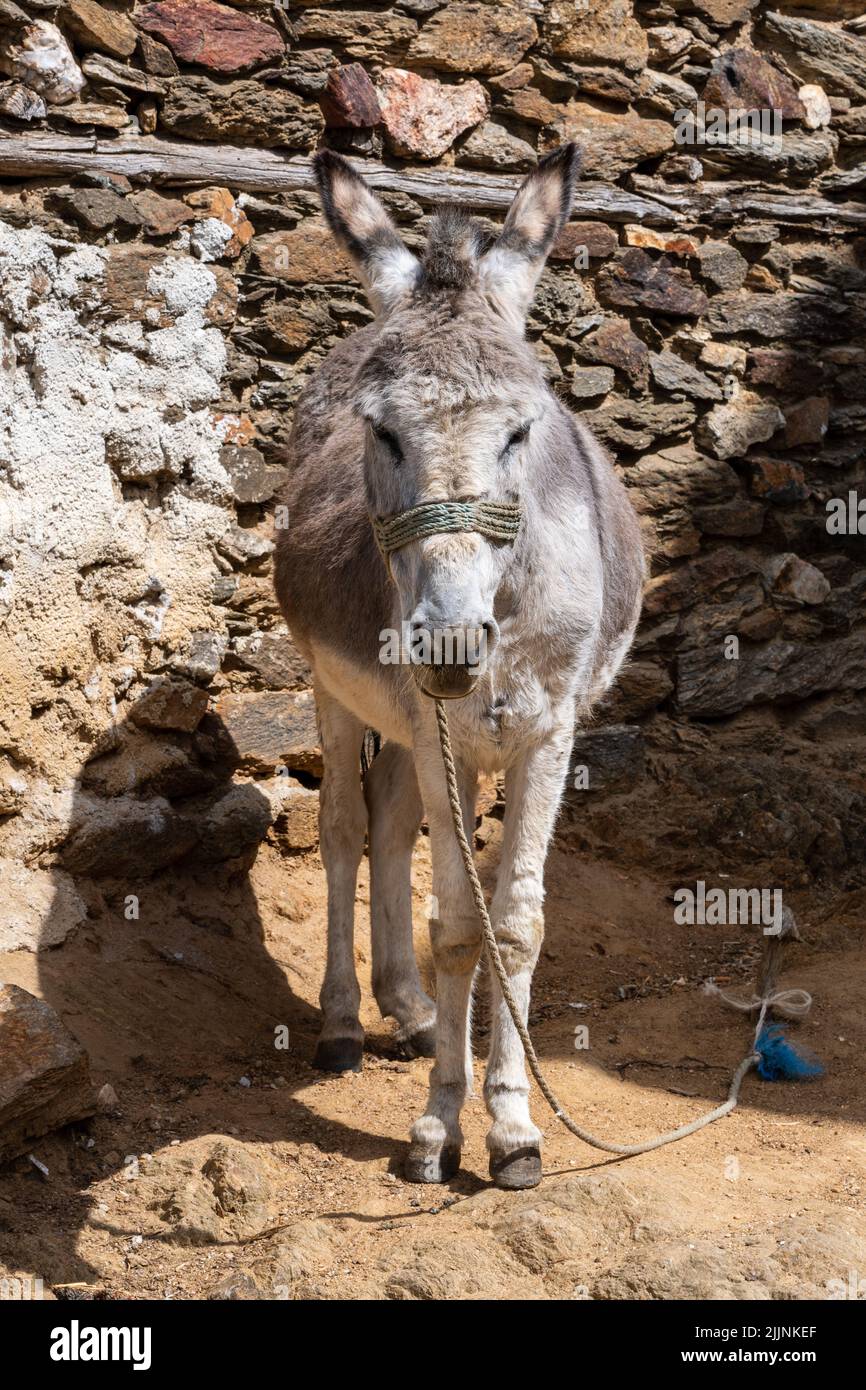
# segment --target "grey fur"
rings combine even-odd
[[[567,770],[575,714],[583,718],[616,677],[637,624],[645,567],[637,517],[607,454],[553,394],[522,331],[522,318],[543,260],[568,211],[577,155],[572,147],[548,159],[523,183],[499,238],[487,250],[470,221],[449,212],[435,220],[427,253],[420,264],[405,250],[387,216],[335,155],[320,166],[325,212],[369,283],[381,317],[336,347],[312,376],[298,402],[289,451],[288,527],[278,533],[275,586],[290,629],[313,669],[322,718],[325,770],[321,841],[329,882],[329,963],[323,994],[322,1057],[354,1057],[361,1037],[351,948],[353,885],[368,812],[372,864],[374,977],[380,1006],[396,1018],[401,1038],[429,1036],[433,1007],[421,989],[411,952],[407,852],[417,817],[418,782],[430,831],[437,902],[431,925],[439,1004],[437,1055],[427,1112],[415,1126],[408,1170],[418,1180],[437,1180],[452,1166],[461,1141],[458,1112],[468,1083],[467,1003],[481,936],[454,842],[428,690],[455,694],[444,685],[458,673],[382,663],[382,633],[405,623],[491,631],[491,652],[485,669],[458,687],[470,693],[451,701],[449,715],[468,825],[478,770],[506,769],[505,844],[491,917],[524,1012],[542,931],[543,863]],[[464,497],[522,503],[523,524],[513,545],[461,533],[415,541],[392,554],[393,584],[374,542],[370,516],[391,516],[423,502]],[[505,1159],[539,1140],[528,1114],[522,1056],[512,1023],[497,1007],[485,1093],[494,1124],[487,1141],[499,1173]],[[393,757],[366,809],[358,794],[358,754],[364,724],[412,752],[412,759]],[[394,827],[392,855],[375,818]],[[410,837],[396,852],[399,825]]]

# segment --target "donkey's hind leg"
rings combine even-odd
[[[312,1065],[326,1071],[360,1070],[364,1036],[359,1017],[360,991],[355,968],[353,943],[354,913],[357,873],[364,846],[367,816],[360,774],[360,753],[365,726],[330,694],[316,687],[316,700],[325,771],[320,794],[320,850],[327,878],[327,966],[320,996],[323,1022]]]
[[[373,989],[383,1017],[393,1017],[398,1025],[397,1037],[412,1055],[433,1056],[435,1049],[435,1006],[422,989],[413,945],[411,899],[411,856],[423,814],[412,752],[396,743],[387,742],[371,765],[365,788],[369,817]]]

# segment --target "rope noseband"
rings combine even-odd
[[[453,501],[443,500],[424,503],[390,517],[374,518],[373,523],[374,534],[378,546],[390,570],[390,554],[411,542],[436,534],[454,532],[476,532],[500,541],[513,541],[518,533],[522,512],[520,504],[482,501]]]

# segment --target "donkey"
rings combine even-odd
[[[282,610],[313,675],[324,761],[319,838],[328,886],[327,966],[320,997],[323,1021],[313,1065],[325,1070],[359,1069],[363,1042],[352,940],[356,877],[367,834],[369,842],[373,989],[383,1017],[392,1017],[410,1054],[435,1055],[425,1113],[413,1126],[405,1173],[414,1182],[445,1182],[460,1166],[460,1112],[472,1082],[469,1024],[472,988],[481,946],[480,926],[456,841],[437,733],[434,699],[447,699],[465,826],[472,837],[478,773],[504,770],[506,794],[503,848],[491,913],[500,950],[524,1020],[543,932],[543,869],[570,758],[575,722],[612,683],[630,645],[639,615],[644,567],[639,528],[625,489],[598,443],[552,393],[524,332],[525,317],[548,253],[569,213],[580,153],[570,144],[543,159],[519,188],[498,237],[454,207],[435,213],[421,260],[407,248],[382,204],[345,158],[325,150],[316,157],[316,173],[326,220],[365,284],[376,320],[333,348],[298,400],[289,450],[288,524],[278,535],[275,582]],[[487,1138],[492,1178],[501,1187],[529,1187],[541,1180],[540,1132],[531,1122],[522,1045],[494,978],[492,1034],[483,1095],[493,1124]],[[410,876],[413,847],[423,816],[429,827],[433,865],[431,944],[436,976],[436,1007],[423,990],[413,951]],[[375,530],[406,514],[429,522],[381,553]],[[520,519],[514,535],[495,535],[473,508],[479,501]],[[384,740],[362,784],[358,761],[368,726]],[[400,633],[405,662],[382,659],[393,633]],[[442,634],[468,638],[445,649]]]

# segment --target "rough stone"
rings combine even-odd
[[[717,290],[736,290],[743,286],[750,264],[737,250],[726,242],[711,240],[701,244],[697,252],[702,274]]]
[[[764,400],[753,393],[744,391],[726,404],[716,405],[701,421],[699,436],[718,458],[725,459],[743,456],[753,444],[768,441],[785,422],[781,411],[773,402]]]
[[[306,9],[292,21],[296,40],[305,43],[309,41],[322,41],[330,45],[337,45],[351,57],[364,61],[387,63],[398,63],[405,58],[408,48],[418,31],[417,22],[407,16],[392,12],[321,9]]]
[[[16,82],[0,83],[0,113],[24,121],[39,120],[46,116],[46,104],[41,96],[22,83]]]
[[[607,364],[621,371],[637,386],[646,382],[648,369],[649,351],[646,345],[631,329],[627,321],[623,319],[612,318],[607,320],[593,333],[581,341],[578,349],[581,357],[588,360]]]
[[[296,784],[284,799],[274,827],[274,834],[281,848],[290,851],[304,851],[317,848],[319,841],[319,798],[317,793]]]
[[[220,460],[230,479],[235,500],[243,504],[259,504],[270,501],[287,477],[287,470],[281,467],[268,465],[260,451],[256,447],[227,444],[220,451]]]
[[[207,187],[187,194],[185,200],[198,219],[205,223],[215,220],[227,228],[228,236],[220,235],[220,255],[236,258],[253,237],[253,226],[242,209],[235,200],[229,189],[222,187]],[[190,248],[203,259],[212,259],[208,255],[202,256],[193,236]]]
[[[220,727],[219,731],[237,765],[247,772],[272,774],[281,767],[321,775],[322,765],[313,695],[309,692],[268,691],[222,695],[215,705],[214,717]]]
[[[804,110],[803,122],[808,129],[815,130],[830,124],[832,117],[832,108],[828,98],[822,87],[816,84],[805,84],[799,89],[798,96]]]
[[[713,175],[731,173],[741,178],[756,176],[806,182],[833,163],[835,148],[835,136],[827,131],[785,133],[779,138],[759,132],[741,131],[731,133],[704,149],[703,160],[706,170]]]
[[[202,1173],[211,1185],[222,1214],[242,1213],[253,1222],[254,1228],[262,1227],[267,1223],[268,1206],[273,1197],[273,1188],[262,1163],[249,1148],[235,1141],[220,1140],[215,1146],[211,1155],[203,1166]]]
[[[724,51],[714,64],[701,96],[708,108],[759,110],[767,109],[779,112],[782,118],[788,120],[800,120],[806,112],[793,84],[763,56],[751,48],[731,48]]]
[[[827,432],[830,419],[830,399],[825,396],[810,396],[796,404],[785,408],[785,444],[789,447],[797,447],[801,445],[820,444]]]
[[[459,134],[482,121],[487,113],[487,98],[482,86],[473,79],[458,85],[446,85],[399,68],[385,68],[380,75],[378,94],[388,145],[395,154],[430,159],[437,158],[448,150]]]
[[[164,41],[181,61],[194,63],[213,72],[229,74],[246,72],[269,61],[278,61],[283,55],[286,43],[276,28],[254,17],[211,0],[157,0],[138,9],[134,18],[140,29]]]
[[[268,831],[275,817],[273,805],[260,787],[251,781],[230,787],[208,806],[198,813],[199,836],[195,852],[196,862],[206,864],[243,859],[255,853]]]
[[[269,631],[235,639],[227,665],[251,673],[265,688],[273,690],[296,690],[310,685],[311,679],[309,669],[287,632]]]
[[[103,232],[119,224],[136,228],[141,226],[142,219],[134,204],[108,189],[86,188],[70,191],[59,191],[55,193],[53,201],[73,215],[80,224],[92,232]]]
[[[674,684],[666,668],[657,662],[641,659],[628,661],[621,670],[614,688],[605,699],[605,708],[613,711],[616,717],[628,720],[642,717],[662,704],[674,689]]]
[[[324,125],[320,110],[293,92],[273,85],[263,85],[253,80],[241,80],[226,84],[218,84],[203,76],[183,76],[169,83],[161,113],[161,126],[177,136],[307,151],[313,147]]]
[[[320,97],[319,102],[327,126],[333,128],[360,128],[376,126],[381,118],[378,96],[374,84],[363,67],[356,62],[331,69]]]
[[[131,119],[126,110],[122,107],[106,103],[86,102],[70,102],[64,105],[48,108],[48,114],[56,121],[81,126],[112,129],[118,131],[126,129],[131,125]]]
[[[605,394],[614,388],[614,373],[611,367],[577,367],[572,375],[570,387],[571,395],[578,399],[589,398]]]
[[[84,78],[63,35],[54,24],[43,20],[35,20],[20,33],[16,42],[6,43],[0,48],[0,71],[22,82],[50,103],[61,104],[74,100],[84,85]]]
[[[584,767],[587,771],[587,786],[576,790],[571,779],[566,782],[565,804],[578,805],[584,792],[605,792],[629,790],[639,779],[644,769],[645,751],[643,733],[637,725],[605,725],[597,730],[577,730],[573,747],[571,764],[574,769]]]
[[[61,852],[62,866],[73,875],[121,879],[146,878],[180,859],[196,845],[199,837],[199,823],[181,815],[161,796],[142,801],[130,797],[86,798],[80,795],[76,807],[76,823]]]
[[[191,734],[197,728],[208,708],[208,694],[197,687],[169,682],[155,684],[135,702],[128,716],[137,726],[157,730],[169,729]]]
[[[649,51],[647,36],[634,15],[631,0],[598,0],[589,7],[581,0],[555,0],[545,11],[543,30],[553,53],[560,57],[585,62],[606,62],[620,64],[630,71],[638,71],[646,65]]]
[[[585,247],[589,259],[605,259],[614,253],[618,245],[617,233],[604,222],[569,222],[564,226],[552,248],[550,254],[552,260],[574,261],[579,252]]]
[[[758,497],[774,503],[787,504],[805,500],[809,495],[809,489],[806,485],[803,467],[786,459],[752,456],[749,461],[752,469],[751,487],[754,494]]]
[[[160,95],[166,90],[166,84],[163,80],[129,64],[97,53],[89,53],[82,61],[82,71],[90,81],[114,94],[119,88],[121,94],[128,90],[138,92]]]
[[[824,575],[814,566],[791,553],[773,556],[765,568],[765,577],[775,593],[792,598],[798,602],[809,605],[822,604],[831,592],[831,585]]]
[[[69,875],[59,869],[44,869],[26,866],[11,859],[0,859],[0,888],[3,898],[0,914],[0,952],[20,950],[35,951],[52,948],[63,942],[87,916],[86,906]]]
[[[487,168],[503,171],[524,171],[532,168],[536,162],[536,153],[529,143],[513,135],[502,126],[490,121],[484,121],[469,136],[460,147],[458,154],[460,162],[474,167]]]
[[[166,45],[159,42],[146,32],[141,32],[138,38],[145,70],[150,74],[160,77],[172,78],[179,74],[179,68],[170,50]]]
[[[866,636],[854,633],[848,637],[817,644],[782,641],[774,641],[755,647],[742,645],[738,661],[727,661],[711,643],[680,654],[677,665],[676,701],[682,711],[697,718],[729,715],[750,705],[772,701],[808,698],[822,691],[860,689],[866,685]]]
[[[153,236],[171,236],[181,225],[192,220],[194,215],[187,204],[178,199],[165,196],[149,188],[136,191],[128,198],[141,220],[147,233]]]
[[[761,294],[723,294],[712,299],[707,316],[707,324],[711,330],[723,336],[752,333],[765,339],[798,342],[808,338],[822,342],[849,342],[866,322],[866,316],[854,307],[830,296],[790,292],[783,292],[768,296]]]
[[[862,101],[866,96],[866,41],[863,37],[806,19],[771,11],[764,15],[761,27],[762,33],[798,76],[807,81],[819,83],[828,93],[844,95]]]
[[[663,112],[669,116],[675,115],[678,111],[691,108],[696,104],[698,97],[696,89],[689,83],[671,74],[659,73],[649,69],[642,73],[639,81],[637,95],[640,100]]]
[[[252,243],[252,250],[261,273],[287,283],[301,285],[312,283],[351,283],[357,277],[346,255],[335,243],[326,224],[319,218],[306,218],[293,228],[257,236]]]
[[[747,19],[758,4],[758,0],[672,0],[675,10],[696,11],[712,23],[724,28]]]
[[[773,386],[790,393],[805,394],[822,382],[823,373],[822,368],[810,355],[788,348],[778,349],[758,348],[748,353],[748,378],[751,384]]]
[[[631,111],[620,114],[602,110],[579,100],[572,100],[560,108],[561,114],[557,122],[555,138],[547,140],[548,147],[573,139],[582,146],[584,159],[583,172],[585,177],[612,180],[645,160],[667,152],[674,146],[674,128],[671,122],[644,118]]]
[[[611,395],[598,410],[585,414],[583,418],[597,436],[611,448],[620,448],[643,452],[649,449],[659,439],[683,434],[693,425],[696,412],[692,402],[648,403]]]
[[[30,1150],[35,1141],[52,1131],[95,1114],[96,1098],[90,1079],[87,1055],[48,1004],[13,984],[0,984],[0,1163]]]
[[[495,4],[450,4],[439,10],[425,23],[409,49],[412,62],[420,66],[426,65],[440,70],[487,74],[499,74],[513,68],[538,38],[536,25],[524,6],[503,3]]]
[[[76,38],[87,48],[94,48],[118,58],[128,58],[134,51],[137,40],[136,28],[127,15],[104,7],[95,0],[69,0],[60,12],[61,17]]]
[[[658,385],[669,391],[680,392],[700,400],[718,401],[722,399],[722,391],[707,375],[685,361],[676,353],[666,351],[661,353],[650,353],[650,369],[653,378]]]
[[[561,108],[544,95],[536,87],[524,86],[507,94],[506,98],[498,103],[497,108],[516,117],[527,125],[543,127],[555,125],[561,114]]]
[[[665,256],[655,262],[646,252],[636,248],[631,248],[619,253],[613,262],[603,267],[598,278],[598,292],[604,302],[631,308],[640,307],[672,317],[700,317],[706,312],[708,301],[702,290],[694,284],[686,269],[672,267]]]
[[[269,560],[274,550],[274,542],[255,528],[243,526],[232,526],[217,540],[217,550],[228,560],[234,569],[259,568]]]
[[[691,257],[697,255],[697,245],[691,237],[683,233],[662,231],[638,225],[628,225],[624,228],[626,245],[659,251],[672,255]]]

